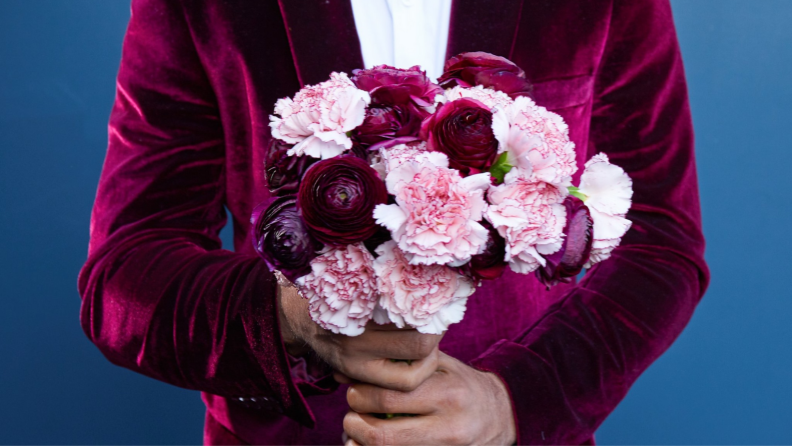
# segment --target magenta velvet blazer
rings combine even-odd
[[[340,444],[346,407],[344,388],[333,384],[325,364],[314,357],[289,358],[279,337],[274,277],[253,251],[247,231],[252,208],[268,196],[263,161],[270,134],[267,120],[277,98],[293,95],[302,85],[324,81],[330,73],[362,67],[362,59],[349,0],[133,0],[109,130],[109,145],[92,217],[89,256],[79,278],[83,330],[111,362],[170,384],[202,391],[207,407],[206,442]],[[589,270],[582,282],[546,290],[532,277],[508,273],[500,280],[486,283],[470,299],[464,321],[449,328],[440,349],[477,368],[498,374],[510,390],[520,443],[577,444],[591,441],[594,431],[622,399],[634,381],[674,341],[689,320],[708,283],[694,159],[692,127],[683,68],[668,0],[453,0],[448,56],[467,51],[485,51],[508,57],[523,68],[534,85],[536,102],[562,115],[570,127],[580,166],[596,152],[606,152],[613,163],[623,167],[634,180],[634,203],[628,217],[635,223],[611,259]],[[218,234],[226,221],[225,205],[233,216],[235,253],[222,249]]]

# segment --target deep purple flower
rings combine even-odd
[[[418,134],[423,118],[429,115],[426,111],[410,103],[390,106],[382,106],[372,105],[366,111],[365,121],[352,132],[352,138],[355,143],[370,150],[376,150],[380,148],[385,148],[418,140]]]
[[[373,168],[365,161],[355,156],[340,156],[317,162],[307,170],[302,180],[298,194],[298,204],[303,219],[310,233],[318,240],[326,244],[334,246],[344,245],[363,241],[374,235],[378,228],[373,217],[374,206],[387,202],[387,193],[384,183]]]
[[[322,249],[322,245],[309,234],[299,214],[296,197],[292,195],[277,198],[273,197],[256,207],[251,218],[251,237],[256,251],[267,263],[271,268],[279,270],[292,281],[310,271],[310,261],[317,256],[317,252]]]
[[[408,69],[399,69],[383,65],[367,70],[354,70],[352,80],[358,88],[368,91],[372,99],[363,124],[353,131],[353,138],[357,143],[374,150],[417,140],[421,122],[430,114],[426,108],[433,106],[436,95],[444,93],[441,87],[431,82],[424,72],[416,66]]]
[[[385,65],[381,65],[370,69],[360,70],[354,70],[351,80],[355,83],[356,87],[369,92],[372,98],[372,103],[377,103],[387,105],[403,101],[405,97],[402,92],[406,92],[417,104],[424,106],[431,106],[436,96],[443,93],[442,89],[428,78],[423,70],[421,71],[419,65],[406,69],[399,69]]]
[[[468,98],[463,98],[441,105],[436,112],[424,121],[421,130],[421,138],[426,140],[430,150],[437,151],[444,153],[449,157],[450,167],[458,170],[464,175],[476,174],[486,171],[494,161],[497,155],[498,142],[493,133],[492,126],[493,115],[489,109],[479,101]]]
[[[463,273],[477,280],[493,280],[499,278],[503,273],[507,265],[505,261],[505,240],[490,223],[486,221],[482,221],[482,225],[486,227],[489,231],[489,237],[484,252],[472,257],[469,263],[465,265]]]
[[[561,282],[567,283],[581,272],[590,255],[593,240],[592,233],[593,222],[589,210],[580,199],[569,195],[564,202],[567,214],[567,221],[564,230],[565,237],[561,249],[554,254],[545,257],[547,266],[539,268],[536,272],[536,277],[544,284],[549,287]]]
[[[293,146],[273,137],[267,150],[265,161],[266,170],[265,170],[268,187],[272,193],[280,196],[292,194],[296,194],[299,187],[299,183],[302,176],[309,166],[314,163],[317,159],[307,156],[289,156],[285,153]]]
[[[448,60],[445,65],[445,70],[438,80],[439,84],[444,88],[451,88],[455,86],[470,87],[481,85],[486,88],[492,88],[505,93],[514,98],[521,96],[532,96],[532,84],[526,80],[524,71],[511,61],[505,58],[484,52],[471,52],[460,54]]]

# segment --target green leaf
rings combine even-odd
[[[508,158],[508,152],[504,152],[499,156],[490,168],[489,172],[492,177],[496,180],[498,184],[502,183],[506,174],[514,167],[507,162]]]
[[[579,191],[579,188],[574,186],[569,186],[568,188],[570,195],[571,195],[585,202],[588,198],[589,197]]]

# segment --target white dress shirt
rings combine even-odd
[[[384,64],[400,68],[408,68],[414,65],[420,65],[434,81],[442,73],[446,54],[452,0],[351,0],[355,23],[360,42],[365,69]]]

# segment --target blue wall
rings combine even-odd
[[[82,334],[78,322],[79,299],[75,280],[86,253],[90,209],[105,150],[107,117],[114,93],[114,82],[128,10],[128,0],[1,0],[0,5],[0,311],[0,443],[200,443],[204,409],[197,393],[174,388],[109,364]],[[789,139],[792,120],[792,3],[787,0],[673,0],[678,30],[687,66],[697,137],[699,170],[712,285],[692,321],[675,345],[645,374],[597,434],[599,443],[676,444],[792,444],[792,295],[781,274],[790,268],[790,195],[784,188],[786,170],[792,167]]]

